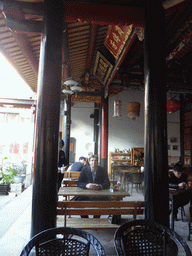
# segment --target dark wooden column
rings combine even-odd
[[[180,101],[181,105],[180,112],[180,153],[181,155],[180,160],[184,165],[184,117],[183,119],[184,115],[184,108],[185,104],[184,102],[184,98],[182,94],[180,94]]]
[[[71,96],[66,96],[68,97],[64,99],[64,114],[63,131],[64,148],[64,150],[65,154],[68,165],[69,165],[69,158],[70,142],[70,137],[71,121]]]
[[[50,228],[55,227],[56,223],[57,186],[57,173],[58,151],[58,143],[59,121],[60,105],[61,83],[61,60],[62,36],[64,9],[62,0],[55,1],[49,0],[45,0],[44,3],[43,26],[43,31],[40,56],[38,87],[37,116],[35,143],[35,157],[33,179],[32,218],[31,236],[35,235],[41,231]]]
[[[98,145],[99,129],[99,125],[98,127],[99,121],[99,110],[98,105],[96,102],[94,105],[94,154],[98,155]]]
[[[167,124],[166,101],[165,63],[165,17],[164,10],[160,1],[146,0],[146,4],[145,21],[146,21],[145,32],[144,61],[145,87],[145,136],[144,140],[145,146],[145,218],[154,221],[158,222],[169,227],[169,202],[168,179],[167,180],[168,172],[167,139]]]
[[[63,132],[64,150],[65,154],[68,165],[69,165],[69,160],[70,142],[70,138],[71,120],[71,96],[69,95],[64,98],[64,109],[63,128]],[[62,63],[64,64],[69,63],[69,57],[68,44],[66,27],[66,23],[64,23],[63,41],[62,56]],[[69,65],[62,65],[64,66],[63,71],[63,78],[66,79],[70,77]]]
[[[101,148],[100,152],[100,165],[107,170],[108,166],[108,97],[109,96],[105,97],[105,87],[102,87],[101,93],[101,97],[100,120],[100,132],[101,136],[100,147]]]

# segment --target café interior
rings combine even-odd
[[[191,62],[192,50],[192,18],[191,14],[192,2],[187,0],[143,1],[120,1],[112,0],[98,1],[84,0],[80,1],[60,0],[56,1],[48,0],[0,0],[0,50],[31,88],[37,95],[37,101],[35,105],[36,123],[35,130],[34,151],[33,187],[31,237],[42,231],[56,226],[57,191],[56,186],[57,181],[58,139],[62,138],[65,144],[64,149],[68,162],[70,157],[71,110],[74,103],[91,103],[94,107],[93,119],[94,149],[93,153],[99,155],[99,164],[107,170],[111,181],[114,181],[114,169],[130,169],[133,167],[141,171],[140,166],[144,167],[144,187],[145,219],[169,227],[169,191],[167,179],[167,172],[171,168],[168,158],[167,121],[167,112],[172,113],[179,111],[180,160],[189,174],[191,170],[191,133],[192,121],[191,100],[192,66]],[[142,92],[144,96],[143,104],[144,126],[144,144],[132,147],[130,152],[120,151],[121,145],[117,145],[115,152],[109,151],[109,136],[118,136],[109,132],[109,113],[113,111],[113,116],[119,118],[125,111],[132,122],[139,117],[140,105],[137,101],[137,94]],[[117,96],[129,93],[134,94],[134,102],[127,103],[127,110],[121,109],[121,102]],[[26,106],[25,101],[12,99],[12,104],[16,107]],[[62,130],[59,134],[59,121],[62,115]],[[115,161],[120,165],[116,168]],[[126,168],[122,163],[127,162]],[[64,109],[61,112],[61,103]]]

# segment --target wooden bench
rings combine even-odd
[[[138,215],[143,215],[144,211],[144,201],[59,201],[57,205],[57,215],[61,215],[64,216],[64,226],[70,227],[74,227],[82,229],[115,229],[119,227],[118,223],[113,225],[108,217],[110,215],[126,215],[126,217],[131,216],[133,217],[125,220],[135,220]],[[86,218],[77,217],[77,215],[107,215],[105,216],[101,216],[101,218]]]

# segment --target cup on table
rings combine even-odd
[[[61,172],[63,175],[65,168],[65,167],[61,167]]]

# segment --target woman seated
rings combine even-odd
[[[187,176],[184,170],[183,166],[181,162],[177,162],[173,167],[173,172],[172,172],[168,174],[168,178],[169,188],[178,188],[179,190],[178,195],[175,195],[174,198],[174,204],[173,215],[175,220],[179,220],[177,218],[178,208],[186,205],[190,202],[192,202],[192,192],[191,188],[188,187],[188,183],[190,184],[188,181]],[[190,216],[192,219],[192,210],[190,206]]]

